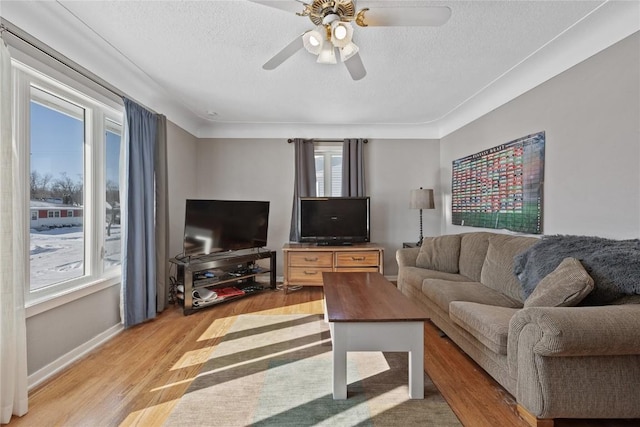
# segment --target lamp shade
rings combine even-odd
[[[324,43],[322,31],[323,29],[321,26],[320,29],[316,29],[305,32],[302,37],[304,46],[306,50],[313,54],[318,55],[321,51]]]
[[[351,24],[347,22],[338,21],[331,24],[331,41],[335,47],[342,48],[351,43],[353,34],[353,28]]]
[[[335,51],[334,47],[331,42],[327,42],[322,45],[322,49],[318,55],[317,62],[325,64],[336,64],[337,62]]]
[[[421,189],[417,189],[411,190],[410,197],[410,209],[435,209],[434,196],[434,189]]]

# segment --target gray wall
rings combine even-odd
[[[277,275],[283,275],[281,248],[289,239],[293,189],[293,146],[282,139],[203,139],[198,142],[197,153],[197,197],[202,198],[265,200],[271,201],[268,243],[269,247],[277,251]],[[409,211],[408,206],[410,189],[422,187],[437,187],[439,164],[439,142],[435,140],[381,140],[373,139],[366,145],[365,153],[367,192],[371,199],[371,240],[385,246],[385,275],[397,275],[397,266],[395,262],[395,250],[402,246],[403,241],[416,241],[418,237],[418,211]],[[424,235],[433,235],[439,232],[441,205],[434,211],[424,211]]]
[[[118,284],[57,307],[29,317],[26,321],[27,351],[27,372],[31,375],[51,364],[65,364],[64,359],[104,332],[120,324],[120,285]]]
[[[189,198],[196,198],[197,194],[196,184],[198,175],[197,160],[197,138],[176,125],[168,121],[167,126],[168,200],[169,210],[169,245],[168,256],[172,257],[182,252],[184,227],[185,201]]]
[[[453,160],[540,131],[546,131],[544,201],[544,234],[566,234],[593,235],[615,238],[638,238],[640,234],[640,35],[637,33],[572,68],[442,139],[441,148],[441,182],[446,209],[442,227],[442,233],[456,233],[479,229],[451,225],[450,199],[451,193],[451,165]]]

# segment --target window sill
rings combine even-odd
[[[25,314],[26,318],[34,316],[56,308],[113,286],[121,283],[121,275],[117,274],[112,276],[104,278],[70,289],[64,290],[57,294],[46,296],[26,302],[25,307]]]

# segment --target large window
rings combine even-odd
[[[323,143],[315,146],[314,151],[316,175],[316,193],[318,197],[340,197],[342,189],[342,143]]]
[[[85,239],[82,223],[71,218],[61,218],[60,210],[73,206],[83,208],[85,124],[85,109],[42,89],[31,86],[29,123],[30,137],[30,200],[35,203],[44,205],[49,208],[48,216],[30,229],[30,289],[34,290],[85,275],[84,262],[84,249]]]
[[[16,110],[16,137],[24,145],[25,169],[29,177],[29,208],[24,207],[28,220],[30,280],[26,296],[28,303],[51,297],[120,275],[120,153],[122,126],[122,109],[114,102],[101,100],[89,89],[60,82],[18,62],[14,62]]]

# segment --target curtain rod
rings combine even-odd
[[[311,141],[316,142],[344,142],[344,139],[310,139]],[[291,143],[295,140],[293,139],[288,139],[287,142],[289,143]],[[368,143],[368,139],[364,139],[363,141],[365,144]]]

